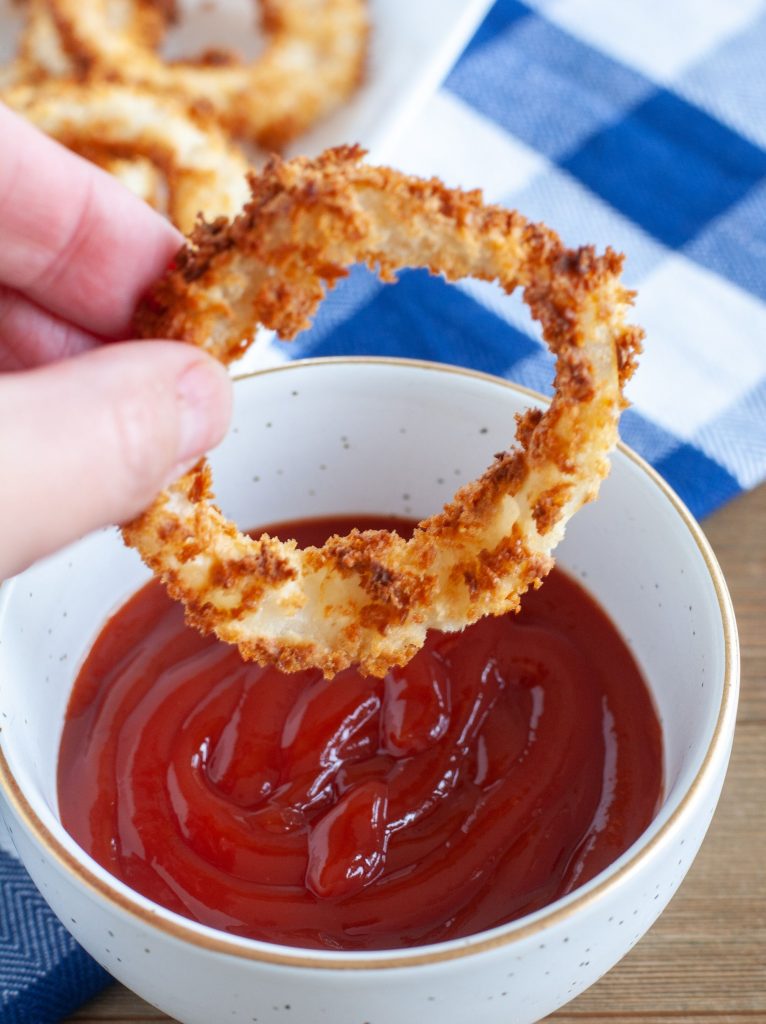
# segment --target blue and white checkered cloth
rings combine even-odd
[[[498,0],[444,85],[401,138],[390,162],[407,171],[442,177],[449,185],[483,186],[487,197],[554,226],[568,244],[610,245],[627,253],[626,281],[639,292],[634,319],[647,329],[646,351],[629,393],[633,406],[623,417],[622,436],[660,471],[699,517],[766,478],[766,0],[619,0]],[[286,348],[275,344],[274,358],[351,354],[398,355],[439,360],[485,370],[543,391],[550,389],[551,361],[521,303],[475,282],[452,287],[422,272],[405,272],[398,287],[384,287],[365,272],[353,272],[322,308],[315,327]],[[48,911],[16,862],[0,853],[0,1023],[39,1024],[57,1019],[104,984],[107,976],[77,948]]]

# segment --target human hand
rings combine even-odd
[[[20,570],[37,558],[99,526],[127,520],[142,510],[165,484],[223,437],[230,413],[230,384],[224,368],[198,349],[170,341],[127,342],[132,312],[141,293],[164,269],[183,240],[172,226],[102,171],[54,143],[0,104],[0,580]]]

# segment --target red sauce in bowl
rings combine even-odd
[[[235,649],[185,627],[181,607],[169,600],[156,580],[143,588],[106,623],[79,674],[70,702],[60,750],[58,788],[63,825],[98,862],[137,891],[176,912],[230,933],[296,946],[337,949],[397,948],[473,934],[536,910],[586,882],[627,849],[651,821],[661,797],[662,737],[649,692],[625,643],[602,610],[575,581],[555,569],[539,591],[526,595],[520,615],[483,620],[460,634],[434,634],[411,664],[380,681],[347,670],[329,682],[313,671],[289,675],[243,662]],[[400,520],[354,518],[285,523],[268,532],[312,545],[353,526],[410,529]]]

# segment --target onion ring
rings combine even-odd
[[[68,147],[88,157],[90,150],[98,151],[113,161],[143,158],[158,168],[167,183],[167,205],[169,218],[183,231],[191,231],[200,212],[210,217],[231,216],[240,210],[249,193],[246,177],[249,165],[244,156],[215,123],[190,112],[176,97],[153,94],[138,87],[106,82],[75,83],[51,79],[36,85],[20,85],[4,92],[0,98],[47,133]]]
[[[381,530],[330,538],[322,548],[297,549],[296,543],[244,536],[210,502],[210,470],[204,461],[160,495],[149,510],[124,528],[124,539],[164,581],[171,596],[184,602],[190,624],[238,646],[243,657],[294,671],[314,666],[329,676],[356,662],[363,672],[379,676],[415,655],[430,627],[453,632],[483,616],[518,609],[521,593],[538,584],[553,564],[550,554],[572,513],[596,495],[616,439],[623,385],[632,372],[643,332],[623,322],[633,296],[618,280],[623,258],[610,250],[598,257],[591,246],[569,251],[549,228],[529,223],[518,213],[482,204],[481,193],[450,190],[437,180],[425,181],[360,163],[361,149],[343,146],[313,160],[273,161],[251,181],[253,196],[238,219],[198,225],[189,244],[141,304],[134,323],[139,336],[173,338],[197,344],[225,362],[237,357],[259,323],[290,339],[305,326],[326,291],[354,263],[365,262],[390,281],[395,267],[422,266],[453,280],[468,276],[497,281],[508,294],[518,286],[556,359],[555,396],[546,411],[530,410],[518,419],[516,448],[502,453],[478,480],[462,488],[440,513],[420,523],[409,541]]]
[[[72,62],[62,47],[59,35],[45,0],[27,0],[26,20],[19,46],[19,54],[14,64],[17,80],[39,79],[47,75],[64,76],[72,73]]]
[[[100,147],[83,145],[70,147],[79,155],[100,167],[119,181],[128,190],[161,213],[167,213],[167,191],[164,178],[159,168],[147,158],[143,157],[128,158],[116,156],[108,150]]]
[[[83,71],[179,94],[188,102],[209,108],[231,133],[276,150],[347,100],[361,82],[366,54],[368,30],[366,0],[259,0],[267,43],[264,52],[249,65],[198,61],[165,62],[132,28],[110,25],[109,8],[113,0],[49,0],[50,8],[65,48]]]
[[[48,0],[25,0],[26,15],[17,58],[9,67],[1,69],[0,85],[4,88],[17,84],[39,81],[49,77],[74,77],[82,70],[81,63],[66,50],[56,25]],[[176,17],[173,5],[159,3],[154,0],[105,0],[105,14],[111,31],[128,33],[145,47],[156,48],[161,41],[168,23]]]

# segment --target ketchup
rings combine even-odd
[[[378,681],[348,669],[329,681],[313,670],[290,675],[242,661],[236,649],[184,626],[182,610],[155,580],[146,585],[105,624],[79,674],[70,701],[59,754],[58,791],[63,824],[86,851],[127,885],[173,911],[227,932],[295,946],[337,949],[395,948],[469,935],[538,909],[592,878],[630,846],[650,822],[659,804],[662,782],[661,732],[648,690],[628,649],[608,617],[576,582],[555,569],[539,591],[526,594],[520,614],[482,620],[459,634],[430,634],[425,647],[409,664]],[[406,521],[356,517],[286,523],[266,528],[270,534],[316,545],[353,527],[411,530]]]

